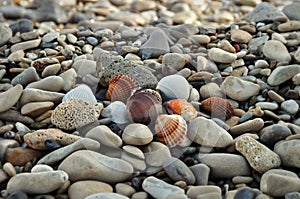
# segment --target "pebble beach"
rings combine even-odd
[[[0,0],[0,199],[212,199],[300,199],[300,27],[300,2],[288,0],[78,0]]]

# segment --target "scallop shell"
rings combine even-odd
[[[162,114],[157,117],[155,125],[156,138],[158,141],[163,143],[170,147],[173,147],[181,143],[184,139],[187,133],[187,124],[185,120],[179,115],[172,115]]]
[[[175,100],[171,100],[166,103],[166,109],[169,114],[174,114],[181,115],[186,121],[190,121],[195,118],[197,117],[198,113],[197,111],[192,104],[187,101],[188,100],[182,99],[173,99]]]
[[[132,91],[139,86],[138,82],[134,79],[128,75],[124,74],[118,74],[113,76],[109,83],[108,89],[106,93],[106,97],[108,100],[115,101],[121,101],[125,103],[130,95],[131,95]]]
[[[63,102],[72,99],[82,99],[87,101],[93,104],[96,104],[97,102],[97,100],[95,96],[90,87],[84,84],[82,84],[71,90],[65,94],[62,100]]]
[[[200,109],[204,109],[203,110],[208,112],[211,113],[211,117],[216,117],[220,119],[226,119],[230,118],[233,114],[233,108],[231,104],[225,99],[218,97],[210,97],[205,100],[201,102]]]
[[[132,96],[128,98],[126,105],[126,109],[128,112],[133,122],[138,123],[146,124],[147,125],[151,123],[151,121],[155,121],[158,115],[162,113],[162,107],[159,95],[159,93],[153,90],[149,89],[144,89],[146,90],[140,90],[135,92]]]

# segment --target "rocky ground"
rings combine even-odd
[[[143,199],[147,198],[168,199],[266,199],[275,198],[300,199],[300,121],[299,117],[300,91],[300,3],[295,1],[228,0],[123,0],[38,0],[34,1],[18,0],[0,0],[0,182],[1,198],[18,199],[34,198],[85,199]]]

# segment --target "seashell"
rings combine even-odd
[[[109,83],[108,89],[106,93],[106,97],[108,100],[115,101],[121,101],[125,103],[130,95],[132,94],[133,90],[139,86],[138,82],[130,76],[125,74],[117,74],[112,77]]]
[[[156,89],[163,93],[164,97],[167,99],[188,99],[190,94],[190,86],[188,82],[183,76],[179,75],[168,75],[170,76],[163,77],[158,83]]]
[[[171,100],[166,103],[166,109],[169,114],[174,114],[181,115],[186,121],[190,121],[195,118],[197,117],[198,113],[197,111],[192,104],[187,101],[188,100],[182,99],[173,99],[175,100]]]
[[[123,102],[119,101],[115,101],[110,104],[103,110],[101,114],[104,117],[112,119],[110,120],[118,124],[125,124],[130,122],[126,109],[126,105]]]
[[[187,124],[183,117],[179,115],[172,115],[162,114],[157,117],[155,124],[156,139],[160,142],[164,143],[165,144],[170,147],[173,147],[181,143],[184,139],[187,133]]]
[[[145,90],[140,90],[136,91],[133,95],[128,98],[126,105],[126,110],[127,110],[132,121],[136,123],[140,123],[148,125],[152,122],[154,123],[158,115],[162,113],[162,111],[161,98],[158,92],[150,89],[143,89]]]
[[[208,112],[211,113],[211,117],[216,117],[220,119],[226,119],[230,118],[233,114],[233,108],[231,104],[225,99],[218,97],[210,97],[201,102],[200,109],[204,109],[203,110]]]
[[[96,104],[97,102],[96,98],[93,93],[90,87],[84,84],[82,84],[71,90],[65,94],[62,100],[62,102],[72,99],[82,99],[87,101],[93,104]]]

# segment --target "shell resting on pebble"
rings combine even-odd
[[[109,83],[107,92],[106,93],[106,97],[108,100],[115,101],[121,101],[125,103],[133,91],[133,90],[139,86],[138,82],[130,76],[125,74],[117,74],[112,77]]]
[[[210,97],[201,102],[200,109],[210,113],[212,118],[215,117],[224,120],[230,118],[233,114],[233,108],[231,104],[225,99],[218,97]]]
[[[187,133],[187,124],[185,120],[179,115],[172,115],[162,114],[157,117],[155,125],[156,139],[170,147],[173,147],[181,143],[184,139]]]
[[[182,116],[186,121],[190,121],[195,118],[196,118],[198,114],[197,110],[193,107],[193,105],[186,100],[184,99],[173,99],[175,100],[171,100],[166,103],[166,109],[169,114],[177,114]]]
[[[137,91],[131,96],[128,99],[126,105],[126,110],[127,110],[132,121],[136,123],[140,123],[148,125],[150,123],[155,121],[158,115],[162,113],[162,109],[161,100],[159,93],[154,90],[150,89],[143,89]]]
[[[62,100],[62,102],[72,99],[82,99],[87,101],[93,104],[96,104],[97,102],[96,98],[93,93],[90,87],[84,84],[82,84],[71,90],[65,94]]]

